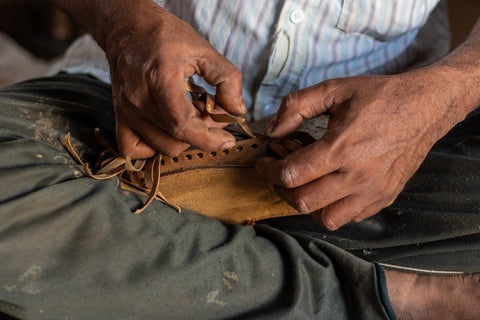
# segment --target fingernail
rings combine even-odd
[[[331,231],[334,231],[339,229],[339,227],[330,219],[326,219],[328,218],[323,217],[324,226]]]
[[[236,143],[235,139],[234,141],[229,141],[224,143],[221,147],[221,149],[229,149],[234,147]]]
[[[241,113],[246,113],[247,111],[247,109],[245,103],[242,101],[239,106],[238,109],[239,109]]]
[[[266,135],[270,135],[274,130],[277,124],[277,119],[278,118],[274,117],[267,126],[264,131]]]

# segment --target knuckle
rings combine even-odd
[[[319,84],[319,88],[322,93],[322,103],[324,107],[329,108],[343,102],[349,98],[348,91],[349,90],[345,91],[347,83],[346,78],[342,79],[330,79],[323,82]]]
[[[121,143],[119,149],[120,149],[120,153],[124,155],[130,155],[135,154],[136,150],[135,146],[134,146],[130,144],[125,143]]]
[[[321,93],[324,95],[325,95],[331,92],[335,92],[339,85],[339,83],[337,79],[327,79],[329,80],[325,80],[317,85],[316,87],[319,91]]]
[[[339,172],[347,172],[348,170],[345,165],[344,163],[344,159],[345,159],[341,153],[339,153],[334,149],[327,144],[327,148],[328,152],[322,154],[322,162],[323,166],[330,168],[338,168]]]
[[[390,182],[385,182],[381,190],[380,194],[384,200],[385,201],[390,205],[396,197],[400,192],[402,188],[402,187],[397,184],[398,183]]]
[[[340,227],[335,219],[329,215],[323,214],[322,213],[321,220],[322,224],[328,229],[333,231],[334,230],[338,229]]]
[[[126,103],[129,107],[129,112],[138,112],[144,109],[145,105],[144,100],[145,102],[145,98],[140,91],[136,91],[132,89],[132,91],[125,96]]]
[[[233,66],[232,70],[230,72],[230,78],[231,78],[233,82],[240,83],[241,85],[243,79],[241,71],[237,67]]]
[[[294,197],[293,201],[294,203],[294,207],[300,212],[304,214],[307,214],[312,212],[313,210],[310,209],[309,200],[309,198],[307,194],[300,189],[297,189],[294,193]]]
[[[279,176],[280,182],[283,187],[289,188],[293,188],[297,186],[298,174],[299,174],[297,170],[293,166],[289,165],[283,160],[282,165],[280,169]]]
[[[359,182],[360,183],[373,183],[372,178],[372,172],[368,170],[362,170],[357,174],[357,178]]]
[[[384,207],[380,205],[380,206],[375,203],[374,204],[367,207],[362,210],[359,211],[353,220],[353,222],[361,222],[370,217],[374,215],[380,211],[380,210]]]
[[[183,151],[184,149],[183,147],[179,145],[174,145],[176,146],[170,146],[166,148],[162,152],[168,156],[171,157],[176,157],[180,155]]]
[[[150,60],[143,64],[142,68],[142,72],[145,78],[149,84],[151,83],[155,83],[158,78],[159,74],[159,62],[156,60]]]
[[[372,183],[372,173],[370,170],[364,169],[360,169],[353,175],[352,180],[352,182],[350,182],[354,185],[361,185],[368,184]]]
[[[379,185],[380,193],[380,195],[387,198],[392,195],[394,194],[395,188],[393,184],[385,181]]]
[[[171,118],[168,124],[170,134],[175,138],[181,140],[185,139],[188,133],[188,126],[186,122],[177,118],[173,118],[172,120]]]
[[[207,135],[202,140],[202,144],[197,146],[198,147],[203,150],[206,151],[215,151],[221,149],[223,143],[223,139],[222,141],[214,139],[212,139]]]
[[[160,58],[156,58],[148,61],[143,64],[142,68],[141,75],[138,80],[144,82],[144,88],[148,90],[152,93],[154,92],[156,96],[162,96],[168,89],[168,83],[173,81],[173,77],[178,73],[178,70],[172,66],[168,66],[168,64]]]
[[[300,108],[299,99],[299,95],[297,91],[294,91],[285,96],[284,100],[283,98],[283,103],[286,109],[291,110],[298,110],[299,106]]]
[[[338,79],[329,79],[324,81],[319,84],[320,88],[322,88],[325,92],[329,92],[336,89],[338,87],[339,83]]]

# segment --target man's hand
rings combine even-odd
[[[183,151],[190,144],[203,150],[214,150],[233,146],[235,139],[193,106],[186,94],[184,80],[195,73],[202,76],[212,85],[217,86],[217,96],[220,103],[226,110],[234,114],[240,114],[245,111],[244,103],[241,97],[241,75],[238,69],[217,52],[212,46],[186,23],[153,3],[148,6],[141,7],[137,13],[142,18],[133,24],[126,24],[110,36],[106,44],[106,50],[112,78],[112,90],[117,122],[117,138],[121,152],[136,157],[150,156],[154,151],[147,146],[170,155],[175,155]],[[142,140],[146,140],[146,144],[142,144]]]
[[[233,146],[235,138],[201,112],[202,106],[192,104],[186,93],[184,79],[196,73],[217,88],[216,94],[218,101],[227,112],[236,115],[244,114],[246,110],[241,94],[242,90],[241,84],[242,80],[240,71],[219,53],[188,24],[168,12],[150,0],[131,1],[127,0],[85,0],[81,1],[57,0],[56,2],[74,14],[93,36],[106,52],[111,74],[113,96],[117,125],[117,139],[121,154],[138,158],[146,158],[158,151],[174,156],[180,153],[190,145],[209,151]]]
[[[448,94],[456,89],[449,81],[449,72],[440,67],[430,67],[395,76],[367,76],[330,80],[291,94],[285,98],[277,115],[267,127],[266,132],[273,137],[281,137],[295,130],[305,118],[312,118],[327,112],[331,114],[328,130],[324,136],[315,143],[280,160],[264,158],[257,161],[257,168],[275,188],[279,195],[301,212],[310,213],[328,229],[334,230],[351,221],[357,222],[373,215],[389,204],[400,192],[407,181],[419,167],[431,147],[441,137],[456,123],[465,117],[465,112],[456,112],[454,95]]]

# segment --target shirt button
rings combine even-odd
[[[291,11],[289,18],[292,23],[296,24],[301,22],[304,18],[304,11],[298,8]]]

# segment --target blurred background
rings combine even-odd
[[[29,0],[0,0],[0,87],[43,74],[48,67],[65,51],[69,44],[83,32],[72,19],[47,1]]]
[[[0,87],[26,79],[42,75],[48,67],[58,59],[72,41],[83,33],[82,29],[68,16],[47,1],[31,0],[0,0]],[[449,0],[449,13],[452,30],[452,47],[456,46],[467,36],[469,31],[480,14],[480,0]]]

